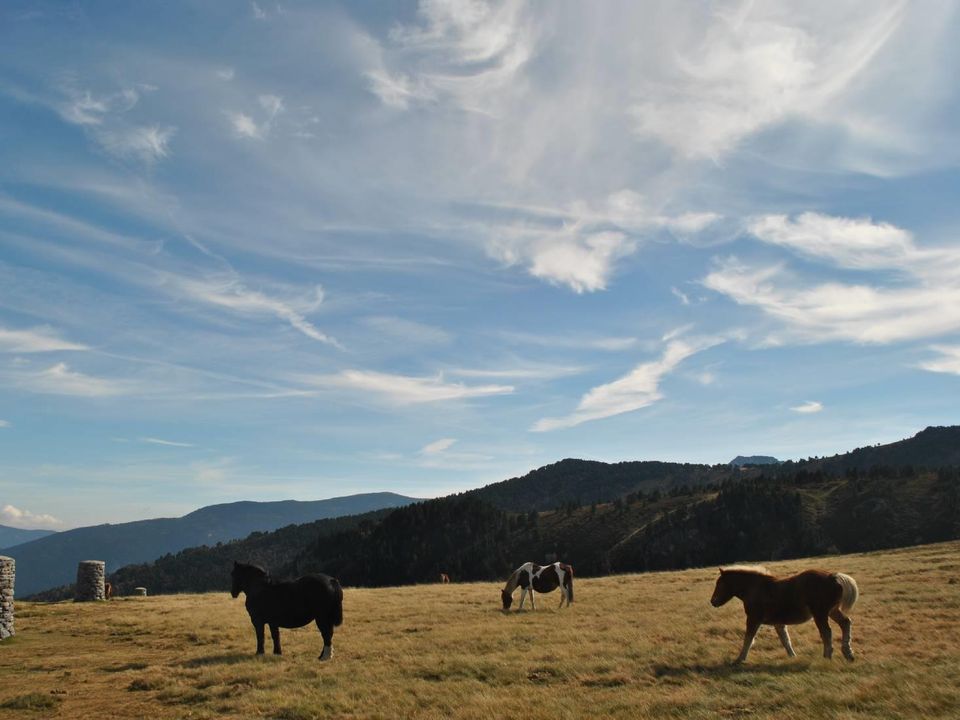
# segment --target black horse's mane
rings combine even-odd
[[[244,563],[236,562],[236,567],[255,571],[264,577],[264,578],[270,580],[270,573],[261,566],[249,563]]]

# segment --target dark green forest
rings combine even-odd
[[[659,570],[892,548],[960,537],[960,474],[955,463],[939,465],[939,460],[955,458],[960,442],[960,428],[931,428],[908,440],[888,446],[859,449],[847,455],[752,467],[690,465],[666,463],[597,463],[567,459],[524,476],[473,491],[370,514],[290,527],[211,547],[186,550],[151,563],[123,568],[110,577],[120,594],[142,584],[155,593],[227,590],[232,560],[260,563],[278,577],[325,571],[351,586],[380,586],[435,582],[443,571],[456,581],[501,580],[527,559],[543,563],[559,559],[573,564],[578,575]]]

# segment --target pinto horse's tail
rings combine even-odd
[[[342,605],[343,603],[343,591],[338,579],[330,577],[330,581],[334,591],[333,622],[334,627],[342,625],[343,619]]]
[[[573,583],[574,572],[572,566],[564,563],[563,568],[565,571],[564,585],[567,589],[568,593],[568,604],[574,600]]]
[[[840,602],[840,610],[845,613],[849,612],[854,606],[859,596],[859,591],[858,586],[853,577],[842,573],[836,573],[835,578],[842,590]]]

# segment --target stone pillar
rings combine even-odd
[[[86,560],[80,562],[78,566],[75,593],[75,601],[79,602],[101,600],[105,600],[105,561]]]
[[[0,555],[0,641],[14,635],[14,595],[15,573],[15,559]]]

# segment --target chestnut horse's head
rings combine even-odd
[[[727,603],[734,595],[734,590],[730,581],[729,577],[721,567],[719,578],[718,576],[713,594],[710,601],[712,606],[719,607]]]

